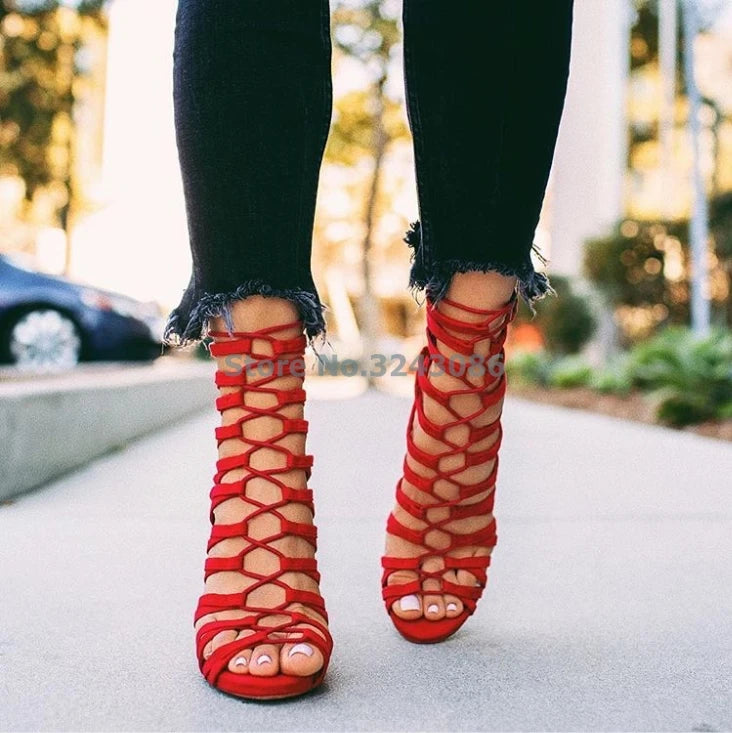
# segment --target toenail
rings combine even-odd
[[[235,660],[234,665],[235,667],[246,666],[248,665],[248,660],[244,657],[239,657]]]
[[[303,654],[309,657],[313,655],[313,650],[308,644],[300,643],[294,645],[290,650],[287,657],[292,657],[298,654]]]
[[[437,605],[438,604],[430,604],[427,609],[428,614],[429,613],[438,613],[439,609]]]
[[[255,664],[260,665],[273,662],[270,656],[266,654],[261,654],[257,659]]]
[[[401,598],[400,603],[400,607],[402,611],[420,611],[420,603],[418,597],[415,595],[409,595]]]
[[[448,603],[446,607],[446,610],[449,611],[456,611],[457,609],[457,605],[454,603]]]

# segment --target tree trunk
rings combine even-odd
[[[359,308],[363,349],[362,368],[368,372],[373,365],[371,357],[375,352],[378,338],[381,332],[379,305],[378,300],[374,292],[371,256],[373,244],[373,237],[383,161],[388,140],[383,121],[384,106],[383,101],[383,88],[387,77],[383,75],[375,88],[376,100],[373,128],[373,159],[374,165],[370,185],[365,204],[365,214],[364,218],[365,232],[362,247],[362,269],[364,289]],[[371,387],[375,382],[374,377],[369,376],[368,381]]]

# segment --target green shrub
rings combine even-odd
[[[569,279],[561,276],[552,276],[551,283],[557,295],[546,297],[536,304],[536,314],[533,318],[528,314],[528,310],[522,307],[519,317],[520,321],[532,323],[542,332],[548,350],[554,354],[577,354],[593,335],[596,328],[596,321],[585,298],[578,295],[574,292]]]
[[[651,310],[650,329],[671,324],[685,324],[689,322],[690,259],[689,248],[689,221],[685,219],[667,222],[626,219],[618,224],[608,236],[589,240],[585,243],[583,269],[586,275],[604,295],[614,308],[626,307]],[[732,326],[732,299],[725,296],[732,285],[732,192],[726,192],[709,199],[709,212],[710,253],[714,255],[710,269],[711,281],[719,283],[726,281],[727,288],[717,286],[712,289],[712,308],[714,322]],[[674,273],[667,278],[670,269]],[[633,334],[624,334],[633,339]]]
[[[550,386],[562,389],[585,386],[588,385],[592,376],[592,369],[582,357],[573,356],[569,356],[556,360],[550,367],[548,378],[548,382]]]
[[[509,379],[513,382],[526,385],[540,385],[545,386],[548,382],[548,378],[550,367],[550,359],[545,352],[519,352],[511,354],[511,358],[506,361],[506,372]]]
[[[588,277],[614,304],[635,306],[660,304],[669,305],[667,285],[663,272],[664,253],[658,246],[661,240],[673,233],[667,224],[625,221],[606,237],[587,240],[585,245],[584,258],[584,270]]]
[[[656,336],[638,345],[600,370],[594,370],[579,356],[554,357],[544,352],[515,354],[507,363],[509,378],[521,384],[529,384],[564,389],[587,386],[599,392],[626,395],[634,388],[649,394],[656,404],[656,416],[659,421],[676,426],[698,423],[710,419],[732,419],[732,331],[716,330],[704,338],[698,338],[689,329],[670,327]]]
[[[720,405],[717,411],[717,418],[721,420],[728,420],[732,419],[732,401],[727,402],[727,403]]]
[[[670,390],[660,390],[656,396],[656,416],[659,421],[676,427],[698,423],[716,417],[715,411],[709,409],[708,403],[701,397],[691,394],[683,394]]]
[[[629,393],[633,386],[632,377],[630,373],[627,358],[619,358],[600,371],[594,372],[589,382],[589,386],[598,392],[625,395]]]
[[[652,391],[657,402],[657,416],[661,421],[676,425],[689,424],[715,418],[725,418],[732,410],[732,332],[720,330],[713,331],[708,337],[698,338],[688,329],[668,328],[655,337],[633,348],[629,354],[628,368],[632,384],[646,391]]]

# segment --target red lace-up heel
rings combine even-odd
[[[415,472],[405,456],[403,478],[430,498],[422,504],[406,496],[401,479],[397,485],[396,501],[403,510],[422,523],[421,529],[411,529],[400,523],[392,512],[388,519],[387,532],[422,548],[421,554],[412,558],[383,557],[382,595],[396,629],[408,640],[419,643],[440,642],[455,633],[473,612],[486,584],[490,556],[452,558],[449,553],[459,548],[475,546],[492,549],[497,542],[495,518],[480,531],[461,534],[447,529],[451,522],[471,517],[488,516],[493,509],[501,434],[500,416],[488,425],[475,427],[473,422],[504,397],[506,384],[503,366],[503,347],[509,322],[516,316],[517,300],[515,295],[504,307],[493,311],[475,309],[444,298],[442,302],[458,310],[480,317],[480,321],[471,322],[445,315],[432,302],[427,305],[427,345],[421,352],[415,386],[415,398],[407,429],[407,453],[412,462],[424,468],[428,478]],[[408,595],[449,594],[457,597],[463,602],[463,610],[457,617],[430,620],[424,616],[414,620],[405,620],[393,613],[392,603]],[[431,383],[428,376],[434,364],[463,382],[464,388],[443,392]],[[418,448],[413,441],[412,429],[415,419],[426,434],[448,447],[433,455]],[[494,461],[490,476],[476,484],[466,484],[454,477],[469,467],[483,464]],[[423,394],[429,396],[452,416],[446,424],[433,423],[424,412]],[[451,405],[451,398],[464,395],[477,395],[481,406],[468,416],[461,416]],[[466,570],[476,578],[478,584],[471,587],[450,582],[443,575],[450,570]],[[446,438],[447,430],[457,426],[468,426],[469,436],[467,444],[457,445]],[[457,487],[457,497],[451,500],[442,499],[435,490],[435,484],[442,479]],[[411,582],[388,584],[389,575],[398,570],[413,571],[418,577]],[[427,542],[427,535],[436,530],[448,536],[449,545],[437,550]],[[442,459],[462,456],[462,465],[449,471],[440,469]],[[444,564],[441,570],[427,572],[422,566],[428,558],[440,558]],[[477,343],[490,340],[489,354],[479,357],[474,352]],[[440,590],[423,591],[423,582],[428,579],[440,580]],[[469,447],[487,440],[491,435],[495,438],[486,450],[471,452]],[[488,495],[475,503],[465,504],[468,499],[489,491]],[[435,508],[443,519],[433,520],[431,514]],[[450,353],[443,354],[438,347],[439,340]],[[451,362],[450,355],[455,355],[459,358]]]
[[[304,389],[281,390],[268,385],[274,380],[293,373],[293,361],[302,357],[306,342],[304,336],[288,339],[277,338],[275,334],[298,327],[297,322],[246,333],[211,333],[215,338],[226,339],[214,342],[209,349],[217,357],[244,355],[248,362],[234,373],[216,371],[217,387],[235,388],[217,398],[216,405],[221,414],[230,409],[245,409],[245,414],[233,423],[216,429],[217,442],[238,438],[243,444],[242,453],[219,459],[211,495],[211,521],[213,526],[208,550],[224,539],[243,538],[248,544],[233,557],[207,557],[205,564],[205,579],[217,572],[238,572],[252,582],[244,591],[230,594],[205,593],[201,596],[195,616],[196,622],[204,616],[224,611],[242,611],[242,618],[206,622],[198,629],[196,637],[197,653],[201,671],[210,685],[235,696],[257,699],[290,697],[308,692],[320,684],[325,675],[332,649],[332,639],[324,623],[297,610],[298,605],[310,608],[328,622],[323,600],[318,593],[291,588],[282,578],[285,573],[300,572],[320,582],[315,558],[290,558],[271,544],[287,536],[301,537],[316,548],[316,528],[308,524],[289,521],[280,510],[292,502],[301,503],[313,512],[311,489],[289,487],[279,476],[293,469],[303,469],[309,479],[313,458],[294,454],[280,442],[288,435],[307,432],[308,421],[288,418],[282,411],[287,405],[302,404],[306,398]],[[243,651],[260,644],[280,645],[306,643],[320,650],[324,660],[323,667],[312,676],[300,677],[281,673],[270,677],[233,673],[228,668],[229,662]],[[223,502],[236,497],[241,498],[256,508],[243,521],[233,524],[214,524],[214,509]],[[243,436],[245,423],[261,417],[275,418],[281,422],[281,432],[265,442]],[[266,504],[247,496],[248,484],[255,477],[263,478],[280,489],[280,501]],[[279,569],[271,574],[263,574],[246,568],[246,557],[259,547],[277,557]],[[286,596],[281,604],[266,608],[251,605],[247,599],[254,590],[267,585],[280,587]],[[257,540],[249,534],[248,523],[262,515],[269,515],[279,520],[279,532]],[[245,638],[222,644],[206,661],[202,652],[217,633],[228,630],[253,632]],[[252,456],[261,448],[277,451],[282,459],[280,466],[263,470],[252,466]],[[267,407],[253,407],[244,399],[248,394],[268,395],[273,404]],[[246,476],[230,483],[224,480],[226,473],[235,469],[245,469]],[[287,620],[278,624],[266,623],[266,617],[284,616]],[[271,353],[261,353],[261,344],[268,345]]]

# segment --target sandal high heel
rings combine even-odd
[[[299,322],[244,333],[211,332],[211,337],[224,339],[210,344],[213,357],[244,355],[248,362],[234,373],[216,371],[217,387],[235,387],[234,391],[217,397],[216,406],[221,413],[229,409],[245,408],[247,412],[233,423],[216,429],[217,443],[237,437],[247,447],[242,453],[219,459],[210,498],[212,531],[207,550],[226,538],[243,538],[248,545],[233,557],[207,557],[205,564],[205,577],[218,572],[238,572],[253,582],[245,591],[228,594],[205,593],[201,596],[195,615],[196,622],[205,615],[226,611],[243,611],[242,618],[206,622],[198,630],[195,638],[200,670],[211,685],[228,694],[250,699],[271,699],[289,697],[309,692],[323,681],[332,650],[332,638],[324,623],[289,607],[294,604],[310,607],[327,622],[324,600],[317,593],[294,589],[282,580],[283,573],[294,572],[306,574],[319,583],[316,558],[289,558],[270,544],[287,536],[301,537],[316,548],[316,529],[313,525],[289,521],[279,510],[293,502],[302,503],[313,513],[312,490],[288,487],[278,475],[302,468],[309,479],[313,456],[297,456],[279,442],[288,435],[307,432],[307,420],[289,418],[280,411],[286,406],[305,402],[304,389],[283,390],[268,386],[274,379],[291,374],[293,360],[302,357],[306,342],[305,336],[288,339],[277,338],[276,333],[293,329]],[[308,678],[280,673],[271,677],[232,673],[228,668],[230,661],[243,651],[260,644],[286,644],[307,643],[319,649],[324,659],[322,668]],[[214,524],[214,510],[220,503],[238,496],[257,508],[241,522],[233,524]],[[243,437],[243,425],[262,416],[279,419],[282,431],[266,442]],[[260,476],[279,488],[281,495],[279,502],[267,505],[247,496],[248,481]],[[262,574],[246,569],[246,556],[260,547],[278,557],[279,569],[271,574]],[[284,601],[271,609],[248,604],[248,597],[256,588],[273,584],[284,590]],[[279,532],[258,540],[248,536],[248,522],[265,513],[279,520]],[[268,469],[257,469],[251,466],[251,457],[260,448],[278,451],[285,465]],[[216,634],[226,630],[254,632],[245,638],[223,644],[204,660],[203,651]],[[268,394],[274,403],[266,408],[246,405],[245,394]],[[245,478],[232,482],[222,481],[227,471],[246,469]],[[288,617],[286,621],[274,625],[263,623],[264,618],[275,615]],[[258,353],[259,344],[268,344],[271,354]]]
[[[455,558],[448,553],[458,548],[473,546],[492,548],[497,542],[495,517],[482,530],[463,534],[448,530],[447,526],[456,520],[490,514],[493,510],[499,451],[502,435],[500,416],[488,425],[475,427],[470,423],[503,398],[506,384],[503,366],[504,345],[508,324],[516,315],[517,299],[515,294],[504,307],[492,311],[480,310],[443,298],[442,302],[469,314],[481,316],[479,323],[445,315],[431,301],[427,303],[427,346],[421,351],[415,385],[415,398],[407,429],[407,454],[412,461],[429,470],[433,475],[428,479],[413,470],[405,456],[402,477],[431,499],[426,505],[410,499],[402,488],[402,479],[397,483],[396,498],[399,507],[425,525],[419,530],[404,527],[391,512],[387,524],[387,532],[422,548],[424,552],[413,558],[382,557],[382,593],[386,608],[395,627],[407,640],[417,643],[433,643],[442,641],[456,632],[473,612],[486,584],[490,556]],[[400,598],[410,595],[422,597],[427,594],[451,594],[463,602],[463,610],[458,616],[431,621],[424,616],[414,620],[404,620],[393,613],[392,605]],[[430,367],[436,364],[442,366],[463,383],[464,388],[442,392],[428,380]],[[425,433],[448,447],[432,456],[419,448],[413,442],[412,428],[415,418]],[[490,476],[476,484],[465,484],[454,477],[470,466],[483,464],[494,460]],[[481,406],[472,414],[462,418],[450,404],[451,397],[461,395],[477,395]],[[423,398],[425,394],[449,412],[452,418],[447,424],[435,424],[425,415]],[[471,587],[450,582],[443,575],[450,570],[467,570],[477,579],[477,585]],[[470,432],[467,445],[457,445],[445,438],[448,428],[467,425]],[[452,500],[444,500],[435,492],[435,483],[444,479],[458,488],[458,496]],[[435,529],[449,536],[449,546],[436,550],[427,543],[426,536]],[[389,575],[401,569],[415,572],[418,577],[409,583],[388,584]],[[462,465],[450,471],[440,470],[441,459],[461,455],[464,459]],[[443,569],[429,572],[422,568],[427,558],[441,558]],[[448,508],[448,517],[437,521],[429,520],[428,509]],[[475,344],[489,340],[490,351],[484,358],[474,355]],[[482,374],[477,386],[470,381],[471,373],[465,363],[479,366]],[[468,448],[492,436],[496,437],[487,449],[469,453]],[[453,362],[438,350],[438,340],[461,359]],[[428,579],[440,580],[440,590],[423,591],[423,582]],[[477,503],[459,504],[488,490],[489,494]]]

